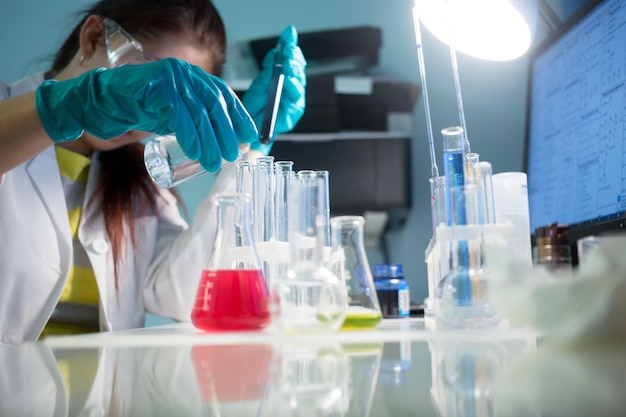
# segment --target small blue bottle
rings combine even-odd
[[[381,310],[384,318],[389,318],[408,317],[410,314],[410,295],[408,282],[404,279],[402,265],[398,264],[380,264],[374,266],[374,282]]]

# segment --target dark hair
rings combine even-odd
[[[52,78],[69,64],[79,49],[79,36],[81,28],[88,16],[97,15],[110,18],[136,38],[157,41],[161,36],[186,34],[193,43],[208,52],[209,61],[203,66],[206,71],[215,75],[220,75],[224,64],[226,52],[226,38],[224,24],[218,12],[210,0],[101,0],[88,9],[81,12],[82,18],[65,41],[55,56],[50,70],[46,74],[46,78]],[[115,285],[118,289],[117,273],[121,258],[124,233],[131,233],[131,242],[135,247],[135,218],[156,212],[157,207],[158,189],[147,174],[143,162],[143,145],[136,143],[111,151],[101,152],[99,159],[101,166],[97,185],[90,204],[97,202],[101,205],[108,237],[110,241],[115,265]]]
[[[65,41],[55,56],[50,71],[46,73],[46,78],[52,78],[70,63],[79,48],[79,35],[83,24],[89,15],[97,15],[112,19],[133,36],[139,38],[154,40],[169,34],[187,34],[192,42],[207,51],[210,61],[203,67],[208,73],[220,76],[223,68],[226,52],[226,36],[223,22],[217,10],[210,0],[102,0],[88,9],[81,11],[82,18]]]

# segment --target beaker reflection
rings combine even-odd
[[[344,415],[348,407],[348,381],[349,371],[348,358],[340,345],[336,344],[297,344],[293,345],[283,345],[280,352],[276,356],[276,376],[272,380],[268,396],[260,416],[278,416],[282,417],[297,416],[331,416]]]
[[[348,358],[349,374],[348,386],[349,400],[346,416],[363,417],[368,417],[370,413],[374,392],[377,384],[383,350],[383,343],[351,343],[342,345],[342,346]]]
[[[494,409],[497,399],[494,394],[494,390],[500,375],[517,359],[536,346],[534,339],[521,337],[502,340],[462,340],[429,342],[431,357],[432,377],[431,398],[440,416],[461,416],[490,417],[495,416]]]
[[[206,409],[211,410],[211,415],[222,416],[257,415],[261,407],[270,376],[270,367],[274,353],[273,345],[265,344],[253,344],[249,345],[196,345],[192,347],[191,356],[200,395]]]

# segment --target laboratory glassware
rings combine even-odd
[[[274,218],[273,231],[269,242],[261,244],[267,247],[268,252],[266,257],[268,264],[266,276],[268,283],[268,288],[272,288],[273,284],[280,276],[288,271],[290,266],[289,222],[289,186],[291,179],[294,174],[293,169],[294,161],[276,161],[274,164],[274,182],[275,182],[273,199],[274,209]]]
[[[446,203],[446,217],[448,225],[452,224],[452,215],[451,188],[465,185],[465,178],[467,174],[466,167],[466,160],[464,148],[464,133],[462,127],[455,126],[442,129],[443,145],[443,153],[444,171],[446,194],[445,193]],[[463,222],[464,211],[462,209],[457,215],[457,222]],[[456,197],[463,198],[462,193]],[[457,207],[462,208],[462,203]]]
[[[418,61],[420,73],[421,84],[425,113],[425,117],[427,129],[429,149],[431,164],[431,179],[436,179],[439,175],[438,167],[437,167],[431,116],[429,102],[426,73],[424,62],[423,47],[420,22],[418,8],[414,6],[413,10],[414,28],[415,32]]]
[[[253,200],[254,236],[255,242],[269,242],[274,233],[274,225],[275,217],[274,213],[275,203],[275,179],[274,156],[259,157],[253,167]]]
[[[275,256],[277,251],[274,246],[275,218],[275,179],[274,156],[265,156],[257,159],[253,166],[252,189],[253,236],[268,288],[271,288],[271,281],[274,277],[273,269]]]
[[[324,208],[324,213],[325,221],[327,226],[326,235],[326,240],[324,244],[326,247],[330,248],[330,208],[329,185],[329,171],[325,170],[317,170],[315,172],[316,176],[322,180],[321,187],[322,199],[321,203]]]
[[[410,296],[408,283],[404,278],[402,264],[379,264],[374,266],[374,281],[378,298],[383,316],[384,318],[399,317],[408,317],[410,314]]]
[[[496,314],[490,301],[489,292],[489,270],[484,261],[483,249],[484,245],[484,230],[480,220],[484,218],[481,190],[476,184],[468,184],[463,186],[456,186],[451,189],[452,237],[449,243],[451,264],[450,269],[440,282],[437,291],[438,302],[436,308],[437,323],[445,327],[464,328],[487,328],[496,326],[500,321]]]
[[[446,190],[445,185],[445,176],[437,176],[429,179],[431,194],[431,211],[433,235],[435,235],[437,226],[442,223],[447,224],[446,213],[446,202],[445,194]]]
[[[274,165],[275,169],[276,184],[275,189],[275,231],[274,236],[277,241],[282,242],[288,242],[289,206],[289,186],[291,178],[294,173],[293,169],[294,163],[293,161],[276,161]]]
[[[483,223],[486,224],[492,224],[496,223],[496,216],[492,168],[491,163],[485,161],[481,161],[474,164],[472,168],[473,174],[473,183],[477,184],[481,189],[483,199],[482,204],[484,204],[484,213],[485,217]]]
[[[247,194],[251,196],[253,195],[253,176],[253,166],[252,162],[244,161],[238,161],[236,167],[236,192],[239,193]]]
[[[168,188],[174,187],[188,180],[199,176],[208,172],[200,163],[199,161],[190,159],[185,155],[176,138],[174,135],[165,135],[163,136],[157,136],[148,141],[144,147],[144,164],[149,175],[155,183],[161,187]],[[239,155],[236,160],[232,162],[222,159],[222,166],[232,163],[239,162],[245,160],[249,151],[250,144],[239,143]]]
[[[326,240],[325,207],[322,194],[322,181],[313,170],[298,171],[290,180],[289,199],[289,228],[290,262],[289,270],[280,276],[272,287],[272,297],[277,327],[286,332],[313,332],[338,330],[344,320],[347,307],[347,293],[345,284],[325,266],[323,258],[324,243]]]
[[[269,294],[250,231],[250,199],[248,195],[235,193],[227,194],[217,193],[212,199],[214,218],[218,228],[214,236],[209,257],[201,276],[193,309],[191,315],[192,322],[197,328],[209,331],[232,330],[251,330],[265,328],[270,322],[269,303]]]
[[[366,254],[363,240],[365,219],[361,216],[338,216],[331,218],[331,240],[330,269],[336,275],[345,283],[348,295],[348,305],[345,320],[341,327],[342,330],[352,330],[374,328],[382,321],[382,314],[373,279]]]

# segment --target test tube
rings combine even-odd
[[[441,224],[446,224],[445,194],[445,176],[437,176],[439,177],[429,178],[429,180],[431,191],[431,211],[433,235],[436,235],[437,226]]]
[[[293,174],[294,161],[278,161],[274,163],[275,169],[276,186],[275,189],[275,231],[274,236],[277,241],[288,242],[288,238],[289,194],[289,182]]]
[[[490,162],[482,161],[477,163],[474,167],[476,182],[482,190],[482,203],[484,206],[484,210],[480,211],[484,214],[484,218],[480,220],[482,224],[495,224],[496,222],[495,207],[493,185],[492,178],[492,166]]]
[[[274,171],[274,157],[269,156],[258,158],[253,168],[254,175],[253,180],[253,185],[254,215],[256,232],[255,237],[255,242],[267,242],[273,237],[274,231],[274,222],[275,218],[274,213],[275,182]]]
[[[249,194],[252,199],[252,191],[253,181],[252,177],[253,171],[252,163],[247,161],[242,161],[237,163],[236,186],[236,190],[238,193]]]
[[[445,128],[441,131],[443,138],[443,158],[446,193],[446,216],[447,224],[451,226],[453,217],[452,209],[463,210],[465,205],[460,201],[452,204],[452,196],[451,192],[452,188],[465,185],[466,169],[466,161],[464,149],[464,132],[462,128],[457,126]],[[454,214],[457,224],[465,224],[464,214],[460,212]],[[457,198],[463,198],[464,194],[459,192]]]
[[[329,171],[323,170],[319,170],[315,172],[316,176],[321,180],[320,185],[321,198],[320,203],[322,213],[325,218],[326,231],[324,245],[326,247],[331,247],[330,236],[330,211],[329,188]]]
[[[321,198],[320,185],[323,180],[319,178],[314,170],[302,170],[297,172],[294,180],[291,184],[290,195],[290,207],[298,207],[300,210],[290,210],[290,240],[292,244],[292,263],[312,261],[317,262],[323,262],[322,245],[327,241],[326,228],[318,228],[318,220],[324,215],[321,206]]]
[[[480,160],[480,158],[479,154],[474,152],[471,152],[466,154],[466,164],[468,180],[472,180],[476,174],[475,172],[476,166]]]

